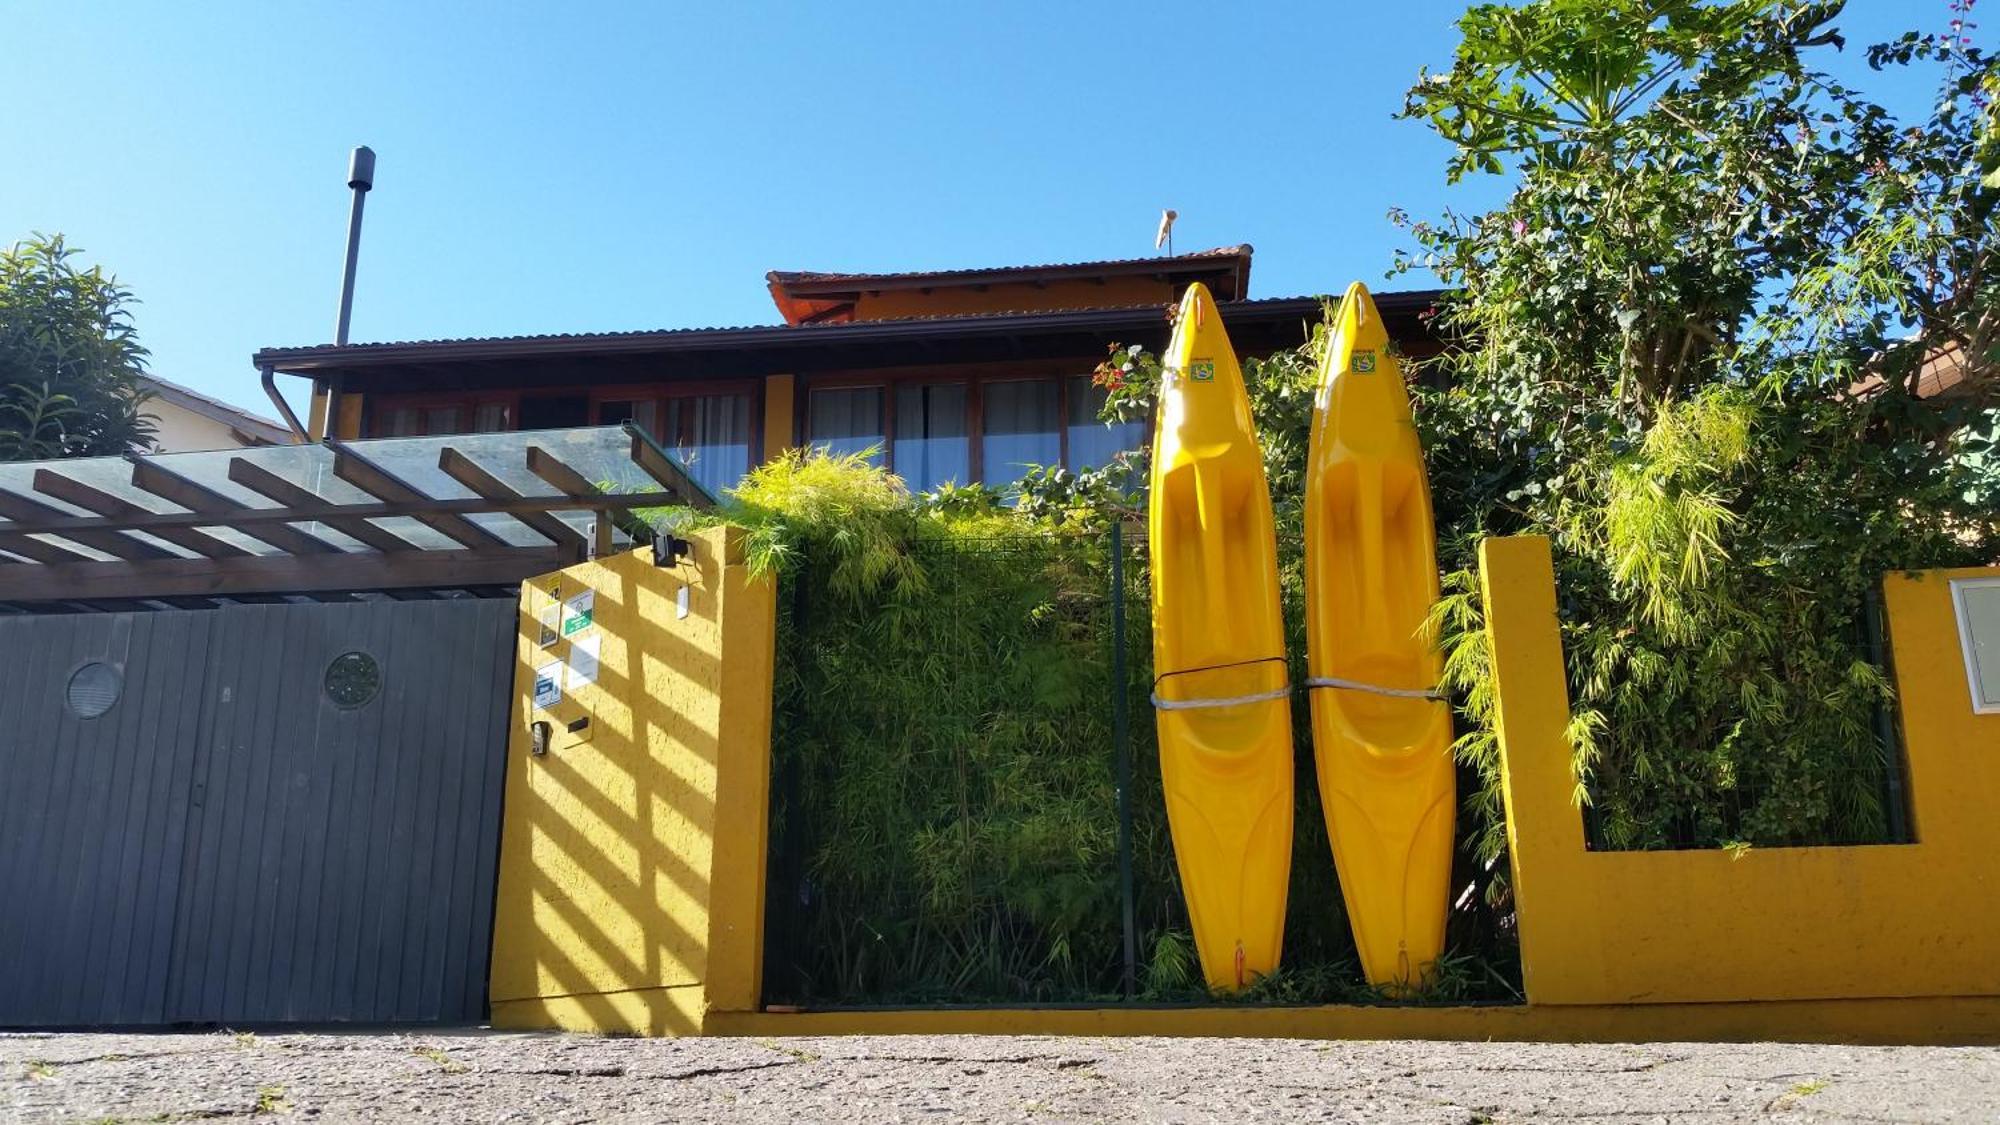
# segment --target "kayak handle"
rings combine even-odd
[[[1288,697],[1293,690],[1290,684],[1265,692],[1233,697],[1178,700],[1165,700],[1157,693],[1160,683],[1171,676],[1213,671],[1273,662],[1288,664],[1288,658],[1283,656],[1270,656],[1165,672],[1155,677],[1151,701],[1156,709],[1165,711],[1211,709],[1265,702]]]
[[[1155,694],[1150,699],[1157,710],[1168,711],[1223,708],[1288,698],[1293,689],[1288,685],[1270,691],[1248,695],[1223,698],[1206,699],[1166,700]]]
[[[1308,690],[1320,688],[1357,691],[1400,698],[1410,698],[1441,702],[1448,698],[1445,693],[1435,690],[1389,688],[1356,681],[1330,677],[1310,677],[1303,682]]]

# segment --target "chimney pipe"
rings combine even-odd
[[[366,146],[359,146],[352,151],[347,184],[353,191],[334,343],[339,346],[348,343],[350,318],[361,228],[366,194],[373,188],[375,153]]]

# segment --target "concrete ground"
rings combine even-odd
[[[802,1122],[995,1121],[1299,1122],[1719,1121],[1884,1122],[2000,1120],[2000,1049],[1673,1044],[1576,1046],[1475,1043],[940,1037],[672,1041],[467,1031],[438,1033],[254,1034],[0,1034],[0,1121],[185,1121],[278,1116],[325,1121],[557,1122],[654,1121]]]

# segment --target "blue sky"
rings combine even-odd
[[[257,347],[330,341],[345,224],[347,151],[364,142],[379,153],[377,189],[369,201],[352,335],[359,341],[775,322],[762,275],[769,269],[905,270],[1146,256],[1161,207],[1178,209],[1177,249],[1254,243],[1253,296],[1337,291],[1354,277],[1379,285],[1401,239],[1383,216],[1393,204],[1422,216],[1496,201],[1498,181],[1443,185],[1444,147],[1419,124],[1390,119],[1420,67],[1448,64],[1460,2],[1197,5],[1181,3],[524,4],[1,2],[0,241],[60,230],[139,294],[137,322],[156,374],[270,414],[248,358]],[[1851,46],[1828,64],[1899,111],[1921,110],[1929,89],[1867,72],[1858,45],[1916,25],[1942,30],[1946,0],[1854,0],[1843,20]]]

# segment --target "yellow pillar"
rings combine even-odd
[[[790,374],[766,375],[764,387],[764,429],[763,450],[766,461],[794,447],[795,421],[795,377]]]
[[[691,560],[657,568],[646,550],[583,563],[523,584],[490,993],[495,1026],[648,1034],[701,1034],[711,1010],[753,1011],[760,999],[775,597],[772,580],[749,575],[734,531],[715,529],[695,535]],[[536,754],[534,723],[547,723],[546,750]]]

